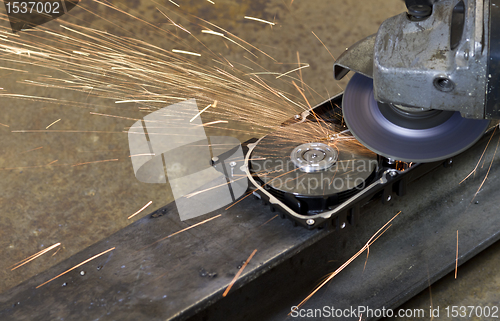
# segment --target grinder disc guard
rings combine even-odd
[[[486,130],[489,124],[489,120],[466,119],[461,117],[459,112],[439,111],[435,110],[409,116],[402,112],[395,111],[386,104],[380,104],[374,99],[373,80],[360,74],[354,74],[344,92],[342,107],[345,121],[352,134],[365,146],[376,153],[392,159],[410,162],[431,162],[441,160],[455,155],[465,150],[476,142]]]

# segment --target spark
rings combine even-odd
[[[328,52],[334,60],[335,62],[336,60],[335,58],[326,46],[316,34],[312,31],[313,35],[318,39]]]
[[[457,229],[456,236],[456,240],[457,238],[456,245],[456,254],[455,275],[455,279],[457,279],[458,263],[458,252],[459,254],[458,249],[458,231]]]
[[[204,33],[211,34],[219,36],[224,37],[224,34],[220,33],[210,30],[203,30],[200,32]]]
[[[61,132],[68,133],[107,133],[105,134],[112,133],[118,133],[123,134],[123,132],[109,131],[90,131],[72,130],[13,130],[12,133],[37,133],[41,132],[50,133],[63,133]]]
[[[264,223],[258,226],[257,228],[259,228],[265,225],[273,220],[279,216],[277,215],[275,215],[275,216],[268,220]]]
[[[201,54],[193,52],[187,51],[182,50],[172,49],[172,52],[176,53],[180,53],[185,54],[196,56],[201,56]]]
[[[153,153],[145,153],[143,154],[139,154],[129,155],[129,157],[133,157],[144,156],[154,156],[157,154]]]
[[[190,32],[181,26],[182,25],[177,24],[172,20],[163,12],[160,9],[156,8],[160,13],[170,21],[173,25],[186,32],[189,34],[191,34],[191,32]]]
[[[17,69],[5,67],[0,67],[0,69],[7,70],[22,72],[26,72],[24,73],[28,72],[28,71]],[[1,89],[3,89],[2,87]]]
[[[21,153],[20,154],[28,153],[28,152],[40,149],[44,148],[42,147],[44,146],[39,146],[41,147],[34,148]]]
[[[253,195],[253,191],[251,191],[247,192],[247,195],[246,195],[238,200],[239,201],[234,202],[229,206],[226,208],[224,209],[227,210],[235,205],[241,201],[247,198],[248,196]]]
[[[56,255],[60,250],[62,248],[58,248],[57,251],[56,251],[50,256],[52,257]]]
[[[185,198],[190,198],[199,194],[205,193],[206,192],[210,190],[216,189],[220,187],[228,185],[229,183],[225,182],[227,183],[224,183],[214,186],[208,188],[203,190],[190,193],[191,194],[184,195]],[[244,177],[240,178],[236,179],[238,180],[242,180],[240,179],[246,178],[246,174]]]
[[[178,4],[171,0],[168,1],[170,2],[178,7],[180,7]]]
[[[278,93],[279,95],[288,101],[301,108],[304,110],[306,110],[306,108],[291,100],[287,97],[281,93]]]
[[[55,160],[51,162],[46,165],[46,166],[51,165],[58,161],[59,160]]]
[[[136,212],[128,217],[128,219],[130,219],[138,214],[144,210],[150,205],[152,204],[152,201],[149,201],[149,202]]]
[[[91,112],[89,113],[92,115],[96,115],[108,117],[118,118],[122,119],[131,120],[137,121],[141,119],[135,118],[125,117],[121,116],[106,114]]]
[[[90,56],[90,54],[88,53],[77,51],[73,51],[73,53],[74,53],[86,56]]]
[[[13,265],[14,267],[10,270],[12,271],[32,261],[60,245],[61,245],[61,243],[57,243],[53,245],[30,256],[17,263]]]
[[[25,98],[31,98],[35,99],[48,100],[55,101],[58,99],[46,97],[34,96],[18,94],[0,94],[0,96],[10,97]]]
[[[209,105],[199,112],[193,117],[190,119],[190,123],[191,122],[197,118],[199,116],[210,107],[213,105],[211,104],[209,104]]]
[[[198,226],[206,223],[214,219],[218,218],[222,216],[222,214],[220,214],[218,215],[200,222],[183,229],[173,233],[150,244],[144,247],[137,251],[140,251],[151,246],[160,242],[166,239],[181,233],[191,229]]]
[[[246,16],[243,18],[256,21],[265,23],[270,25],[273,26],[275,25],[275,23],[261,19],[253,17]]]
[[[207,0],[208,2],[215,5],[215,3],[213,1],[209,0]]]
[[[458,184],[460,184],[466,180],[474,173],[475,173],[486,151],[494,135],[497,128],[498,127],[495,127],[485,148],[484,149],[482,154],[478,162],[477,163],[475,168]]]
[[[337,269],[333,272],[318,286],[301,302],[297,305],[295,309],[290,312],[289,315],[294,311],[299,308],[305,303],[317,292],[326,284],[342,271],[346,267],[367,249],[381,236],[387,231],[386,227],[402,212],[400,211],[375,233],[361,249],[348,260]]]
[[[37,286],[36,289],[37,289],[45,285],[54,280],[67,273],[85,264],[90,261],[91,261],[98,257],[103,255],[115,249],[115,247],[113,247],[92,257],[78,264],[62,273],[47,281]]]
[[[487,179],[493,163],[495,159],[494,155],[495,156],[496,155],[500,141],[500,137],[499,136],[495,150],[488,169],[486,174],[482,182],[473,197],[470,203],[472,203],[479,192],[486,181]]]
[[[255,249],[248,258],[239,270],[230,283],[226,289],[223,294],[223,297],[227,297],[226,296],[232,287],[243,271],[253,257],[257,251],[257,249]]]
[[[10,127],[9,125],[4,124],[0,123],[1,126]]]
[[[201,126],[207,126],[219,123],[228,123],[228,121],[220,120],[216,121],[214,121],[207,123],[199,125],[197,125],[198,127]]]
[[[281,77],[293,72],[296,71],[300,70],[304,68],[310,67],[309,63],[308,65],[307,63],[306,65],[296,68],[285,73],[281,74],[280,75],[276,77],[276,79],[281,78]]]
[[[107,162],[118,161],[118,159],[110,159],[108,160],[103,160],[95,161],[80,163],[72,165],[73,167],[75,166],[79,166],[89,164],[98,163]]]
[[[299,69],[299,76],[301,83],[302,86],[300,87],[304,88],[304,83],[302,75],[302,71],[303,70]],[[301,66],[300,59],[299,51],[296,52],[297,56],[297,65],[300,67]]]
[[[167,103],[167,101],[159,100],[124,100],[120,101],[115,101],[116,104],[124,103],[139,102],[154,102],[163,103]]]
[[[55,121],[46,127],[46,129],[47,129],[61,120],[62,119],[59,119]]]

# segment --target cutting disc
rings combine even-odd
[[[483,135],[489,124],[488,120],[465,119],[461,117],[459,112],[443,111],[434,110],[414,113],[408,113],[391,105],[379,103],[374,99],[373,80],[360,74],[355,74],[348,83],[343,96],[343,114],[347,125],[353,135],[365,146],[376,153],[392,159],[410,162],[431,162],[445,159],[455,155],[465,150],[472,145]]]

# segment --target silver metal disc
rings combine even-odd
[[[312,142],[314,143],[308,143],[302,144],[296,147],[292,152],[290,156],[292,162],[298,167],[300,171],[307,172],[314,172],[323,170],[328,168],[332,166],[337,161],[338,153],[335,149],[331,147],[326,144],[322,143]]]
[[[439,115],[421,118],[417,117],[410,119],[411,125],[404,122],[391,121],[382,113],[379,105],[374,98],[373,83],[372,79],[356,73],[348,83],[344,93],[342,105],[345,122],[353,135],[365,146],[376,153],[386,157],[409,162],[431,162],[445,159],[455,155],[465,150],[475,143],[483,135],[489,124],[489,120],[466,119],[461,117],[459,112],[454,112],[444,119],[436,119]]]
[[[334,126],[326,123],[317,124],[318,123],[301,123],[281,128],[263,138],[253,150],[250,161],[252,171],[257,178],[265,184],[263,188],[271,188],[275,191],[290,193],[303,196],[319,196],[324,197],[347,191],[364,188],[367,180],[378,167],[377,155],[360,145],[354,137],[337,141],[331,141],[327,144],[314,142],[315,134],[323,131],[329,134],[339,132]],[[333,157],[329,161],[321,164],[325,165],[323,169],[309,172],[301,171],[302,165],[297,165],[291,156],[295,156],[308,151],[316,152],[320,148],[328,151],[324,158]],[[303,152],[294,153],[298,149]],[[306,159],[313,155],[305,155]],[[307,142],[308,137],[313,142]]]

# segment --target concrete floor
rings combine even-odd
[[[4,98],[0,98],[0,123],[8,126],[0,126],[2,138],[0,142],[0,246],[2,258],[0,262],[0,293],[14,286],[119,230],[140,217],[172,200],[171,192],[163,185],[142,184],[134,177],[129,155],[127,136],[121,131],[132,124],[131,120],[92,116],[90,111],[136,118],[144,116],[135,108],[117,108],[113,101],[97,98],[87,94],[25,85],[18,82],[24,79],[36,79],[36,72],[62,77],[60,73],[31,66],[0,61],[0,67],[21,68],[29,73],[0,70],[0,86],[6,92],[57,98],[56,103]],[[336,58],[348,46],[375,32],[382,21],[405,10],[403,2],[399,0],[343,1],[339,0],[269,0],[215,1],[215,6],[203,0],[178,1],[180,9],[165,1],[157,2],[168,8],[170,17],[190,30],[200,30],[199,26],[176,17],[176,13],[198,16],[220,26],[274,57],[280,64],[264,57],[257,59],[261,71],[285,72],[297,67],[297,55],[311,67],[301,70],[304,82],[321,95],[310,95],[311,103],[318,102],[342,90],[346,82],[335,83],[332,76],[333,58],[312,33],[316,34]],[[433,305],[467,305],[500,303],[497,291],[500,279],[494,265],[500,261],[500,246],[493,246],[487,253],[469,263],[459,270],[458,280],[448,278],[432,287]],[[145,25],[89,1],[83,5],[103,17],[97,17],[78,7],[65,18],[79,24],[116,34],[139,38],[164,48],[172,49],[168,39]],[[201,46],[183,32],[169,25],[169,21],[155,9],[155,3],[147,0],[129,0],[116,3],[123,9],[142,18],[152,24],[172,30],[193,48],[203,50]],[[197,37],[211,49],[234,63],[249,64],[245,51],[229,42],[223,41],[198,33]],[[8,269],[11,265],[57,242],[62,244],[56,255],[47,254],[14,271]],[[50,129],[61,130],[104,131],[113,133],[16,133],[11,131],[30,129],[44,129],[57,119],[62,119]],[[430,297],[427,291],[408,303],[408,307],[428,307]],[[153,204],[148,209],[131,220],[126,218],[151,200]],[[74,166],[65,165],[107,159],[119,159],[112,162]],[[243,16],[252,16],[275,22],[275,26],[248,20]],[[291,93],[294,89],[291,85],[276,82],[276,86]],[[47,27],[58,28],[58,22],[47,23]],[[86,108],[62,100],[84,103]],[[239,139],[249,138],[250,132]],[[294,114],[290,112],[283,120]],[[51,166],[45,166],[56,160]]]

